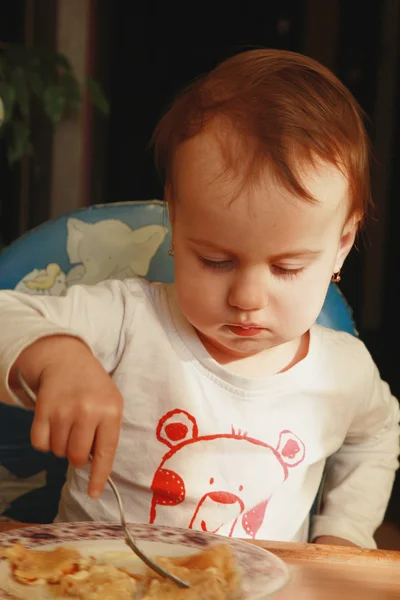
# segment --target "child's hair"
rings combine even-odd
[[[160,121],[153,136],[157,166],[168,184],[171,180],[171,169],[175,150],[180,143],[193,137],[201,131],[212,121],[229,125],[223,146],[228,167],[246,166],[240,170],[246,184],[256,177],[267,163],[278,179],[288,190],[309,201],[314,201],[302,182],[299,169],[302,165],[313,164],[319,158],[338,167],[348,177],[350,198],[350,214],[356,214],[361,218],[366,214],[371,202],[369,166],[370,148],[368,137],[363,122],[363,111],[349,91],[330,70],[308,57],[288,51],[264,49],[243,52],[223,62],[208,74],[199,78],[180,95]],[[238,135],[241,142],[237,145],[228,130]]]

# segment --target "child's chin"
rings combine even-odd
[[[271,340],[261,339],[250,337],[249,338],[243,337],[244,338],[239,338],[224,340],[223,346],[229,351],[232,351],[241,353],[245,355],[254,355],[269,349],[277,344],[271,343]]]

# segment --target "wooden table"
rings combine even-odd
[[[346,547],[339,547],[308,544],[267,542],[256,541],[252,543],[271,551],[283,559],[290,567],[291,579],[288,585],[274,596],[273,600],[400,600],[400,551],[368,550]],[[28,526],[23,524],[0,522],[0,533],[14,528]]]
[[[370,550],[346,547],[290,543],[264,542],[255,542],[260,546],[273,552],[288,564],[291,572],[291,579],[288,585],[274,596],[274,600],[400,600],[400,551]]]

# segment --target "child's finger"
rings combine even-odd
[[[35,415],[31,429],[31,442],[33,447],[40,451],[47,452],[50,450],[50,423],[47,417],[42,417],[39,411],[35,413]]]
[[[67,456],[68,442],[70,434],[70,425],[66,423],[59,427],[55,427],[53,423],[51,423],[50,430],[50,448],[53,454],[59,457],[63,457]]]
[[[97,430],[93,450],[93,455],[91,472],[88,493],[92,498],[96,498],[100,496],[104,489],[107,478],[111,472],[118,443],[120,430],[119,422],[112,427],[110,422],[104,421],[99,426]]]
[[[96,430],[96,425],[87,421],[85,422],[76,423],[72,428],[68,442],[68,448],[67,455],[70,463],[77,468],[81,468],[89,462],[90,454],[93,448]]]
[[[71,417],[66,410],[61,412],[57,411],[50,419],[50,448],[53,453],[54,454],[59,457],[64,457],[67,455],[68,445],[72,424]]]

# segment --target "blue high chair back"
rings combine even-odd
[[[173,261],[169,255],[170,237],[166,205],[159,201],[145,201],[93,206],[54,219],[27,233],[0,254],[0,289],[14,289],[31,294],[59,295],[69,286],[80,283],[91,284],[107,279],[121,279],[138,276],[154,281],[172,282],[173,278]],[[52,521],[56,514],[61,488],[64,482],[67,464],[65,460],[35,451],[30,444],[31,413],[22,409],[0,404],[0,514],[20,521],[44,523]],[[356,334],[351,312],[336,285],[331,284],[318,322],[327,327]]]

